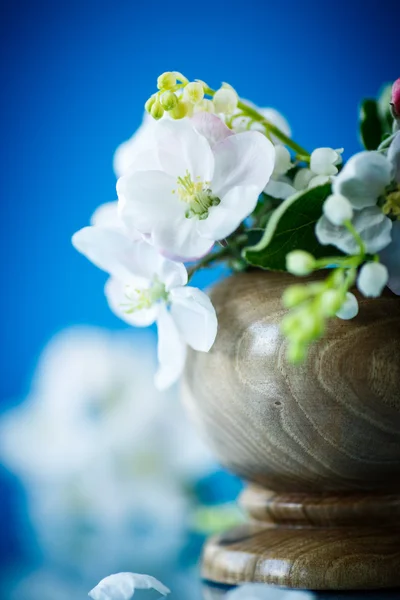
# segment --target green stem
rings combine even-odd
[[[345,220],[344,224],[348,231],[351,233],[358,244],[360,249],[361,258],[363,259],[365,257],[366,251],[365,245],[360,235],[350,220]]]

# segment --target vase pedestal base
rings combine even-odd
[[[278,495],[254,486],[243,493],[242,502],[252,517],[252,521],[208,541],[203,552],[202,577],[212,582],[235,585],[246,582],[261,582],[291,588],[315,590],[361,590],[400,587],[400,497],[394,496],[347,495],[339,496],[292,494]]]

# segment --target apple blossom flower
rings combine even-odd
[[[361,293],[366,297],[379,297],[381,294],[388,281],[388,271],[386,266],[378,262],[368,262],[363,265],[360,270],[357,281],[357,286]]]
[[[205,255],[217,240],[223,239],[233,232],[246,217],[251,214],[273,171],[275,150],[271,142],[258,132],[250,131],[234,135],[217,116],[207,113],[199,113],[191,119],[174,122],[164,119],[157,124],[154,130],[154,145],[136,158],[127,174],[118,180],[119,214],[129,230],[137,230],[144,234],[151,235],[153,244],[168,256],[183,260],[189,260]]]
[[[160,366],[155,378],[156,388],[164,389],[176,381],[179,377],[183,369],[187,344],[199,351],[208,352],[214,342],[217,330],[217,321],[214,309],[208,297],[197,288],[185,287],[187,282],[187,272],[183,264],[174,262],[160,255],[155,248],[143,239],[131,239],[124,232],[91,226],[82,229],[74,234],[72,241],[75,248],[83,254],[97,266],[111,275],[105,286],[105,293],[111,310],[124,321],[133,326],[148,326],[157,321],[159,339],[158,344],[158,355]]]
[[[137,155],[152,142],[153,129],[156,125],[156,121],[145,111],[141,124],[131,138],[119,145],[114,154],[113,163],[114,171],[117,177],[123,176],[128,170]]]
[[[390,244],[391,238],[392,221],[376,206],[372,206],[354,212],[352,224],[364,243],[366,252],[374,254],[380,251]],[[316,235],[319,242],[324,245],[334,245],[343,252],[350,255],[358,254],[360,250],[359,245],[351,232],[344,226],[335,225],[324,215],[318,220],[315,231]]]
[[[165,596],[169,594],[170,590],[159,581],[151,576],[127,572],[111,575],[101,580],[99,584],[89,592],[89,597],[95,600],[130,600],[133,596],[136,589],[153,589]]]
[[[297,590],[289,590],[260,583],[249,583],[240,586],[230,592],[226,596],[226,600],[312,600],[313,596],[312,592],[301,591]]]
[[[317,175],[329,177],[337,174],[338,170],[337,166],[342,163],[342,158],[343,148],[335,150],[331,148],[317,148],[311,153],[310,162],[310,170]]]
[[[288,137],[291,137],[291,129],[289,124],[285,117],[275,109],[270,107],[266,107],[260,108],[250,101],[241,98],[241,102],[256,110],[268,121],[273,125],[279,129],[282,133]],[[253,131],[258,131],[264,134],[265,132],[265,128],[260,122],[252,122],[251,117],[241,115],[239,109],[237,109],[238,116],[233,116],[231,122],[233,130],[237,133],[243,132],[249,129]],[[283,144],[277,137],[272,134],[270,138],[273,144]]]

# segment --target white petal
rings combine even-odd
[[[275,149],[271,142],[259,132],[250,131],[230,136],[215,146],[213,150],[215,158],[215,171],[211,186],[214,193],[220,198],[233,188],[239,186],[255,186],[259,194],[264,189],[271,176],[274,167],[275,157]]]
[[[189,345],[194,349],[199,351],[208,352],[213,344],[217,333],[217,319],[214,307],[206,294],[197,288],[187,286],[178,288],[172,290],[170,295],[171,301],[171,314],[183,339]]]
[[[161,224],[172,221],[185,212],[185,206],[175,192],[176,188],[176,181],[170,176],[161,171],[135,171],[119,179],[117,183],[117,189],[119,200],[119,215],[130,231],[136,229],[144,233],[151,233],[155,227]]]
[[[359,210],[363,208],[376,205],[378,197],[382,194],[386,186],[390,183],[392,176],[392,166],[385,156],[376,151],[359,153],[350,158],[333,182],[333,192],[347,197],[350,202],[355,209]]]
[[[117,176],[120,177],[126,174],[129,170],[136,157],[145,149],[149,148],[152,143],[152,139],[153,129],[157,122],[145,111],[142,124],[130,139],[122,143],[115,152],[113,162],[114,170]]]
[[[362,239],[368,253],[375,254],[390,244],[391,240],[392,221],[384,215],[380,209],[376,207],[369,207],[360,211],[356,211],[352,222]],[[359,246],[351,233],[343,226],[335,226],[323,215],[317,223],[315,232],[318,239],[322,245],[333,244],[347,254],[359,254]]]
[[[216,144],[222,141],[229,136],[234,135],[233,133],[218,116],[209,113],[201,112],[194,115],[191,121],[196,131],[206,138],[212,149],[215,144]]]
[[[336,314],[337,317],[343,320],[349,320],[358,315],[359,309],[357,298],[351,292],[347,292],[345,300],[341,308]]]
[[[90,220],[90,224],[93,226],[119,230],[123,230],[124,226],[118,215],[118,204],[117,200],[112,202],[104,203],[97,208],[93,214]]]
[[[190,261],[195,260],[207,254],[212,247],[215,240],[208,237],[203,237],[197,225],[206,221],[199,221],[194,218],[186,218],[183,214],[177,221],[165,223],[163,226],[156,227],[153,231],[153,243],[159,248],[168,256],[180,261]]]
[[[286,174],[291,167],[292,166],[291,161],[291,157],[290,153],[286,147],[280,144],[275,146],[275,161],[273,173],[273,176],[276,177]]]
[[[184,367],[186,355],[186,345],[182,340],[176,325],[171,315],[165,306],[161,306],[159,312],[157,321],[158,333],[158,352],[159,368],[155,377],[155,384],[158,390],[162,390],[168,388],[179,379]]]
[[[289,197],[298,192],[293,186],[286,182],[272,179],[271,178],[264,190],[265,193],[277,199],[282,199],[284,200]]]
[[[72,238],[72,243],[76,249],[84,255],[99,268],[122,280],[127,280],[133,275],[144,275],[142,272],[138,273],[138,265],[136,259],[136,254],[142,245],[147,243],[143,241],[133,241],[127,237],[124,233],[116,230],[90,226],[82,229],[75,233]]]
[[[383,264],[385,264],[389,272],[389,277],[388,286],[395,294],[400,295],[400,221],[393,222],[392,235],[392,243],[380,253],[380,258]]]
[[[306,168],[301,168],[296,174],[294,178],[293,184],[297,191],[301,191],[307,188],[310,182],[314,177],[314,173],[310,169]]]
[[[207,181],[211,180],[214,169],[214,160],[210,145],[205,137],[197,132],[189,119],[183,119],[178,121],[168,120],[160,121],[158,126],[155,130],[156,145],[154,149],[157,155],[163,170],[167,173],[175,178],[185,175],[188,170],[193,179],[198,177],[203,181]]]
[[[132,312],[127,312],[129,305],[129,300],[127,296],[128,290],[128,286],[139,289],[143,289],[144,283],[142,279],[138,278],[132,278],[126,282],[122,282],[117,279],[111,277],[106,282],[104,291],[110,308],[115,315],[125,322],[132,326],[139,327],[146,327],[154,323],[157,318],[159,311],[159,306],[157,303],[148,309],[139,310]]]
[[[331,194],[325,201],[323,207],[323,211],[325,216],[335,225],[342,225],[345,221],[353,219],[353,210],[351,205],[349,201],[344,196],[337,194]]]
[[[328,176],[337,174],[338,170],[336,166],[340,158],[339,153],[331,148],[318,148],[312,152],[310,159],[310,167],[313,172],[318,175],[324,175]]]
[[[135,589],[154,589],[164,596],[170,593],[170,590],[159,581],[152,576],[124,572],[112,575],[105,578],[93,589],[89,592],[89,596],[94,600],[130,600],[134,593]]]
[[[197,222],[197,230],[201,235],[213,240],[220,240],[231,234],[239,225],[243,220],[253,212],[257,203],[259,195],[259,188],[252,186],[244,186],[242,187],[236,187],[232,189],[222,197],[219,205],[209,209],[209,214],[208,218]]]
[[[360,270],[357,281],[357,286],[360,292],[366,297],[379,297],[381,294],[388,281],[388,271],[386,266],[378,262],[370,262],[364,264]]]
[[[309,181],[308,186],[309,189],[330,183],[333,179],[333,176],[322,175],[318,175],[314,177]]]
[[[400,130],[396,135],[391,144],[388,150],[387,158],[392,165],[394,172],[394,178],[397,183],[400,183]]]

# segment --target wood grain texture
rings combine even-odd
[[[279,325],[284,312],[281,305],[282,290],[294,280],[290,275],[257,271],[233,276],[221,282],[210,295],[218,313],[219,329],[215,344],[209,354],[190,351],[183,381],[183,399],[189,411],[220,461],[227,467],[244,478],[272,490],[315,491],[400,490],[400,298],[388,293],[378,299],[360,298],[360,314],[352,321],[332,320],[324,338],[312,346],[307,361],[300,366],[288,364],[285,357],[286,344],[279,332]]]
[[[242,502],[252,519],[249,525],[210,541],[204,550],[203,574],[212,581],[227,583],[258,581],[312,589],[361,589],[399,586],[400,581],[400,298],[388,292],[378,299],[359,298],[361,314],[352,321],[332,320],[324,338],[312,346],[307,362],[299,366],[289,365],[285,359],[286,343],[278,330],[284,312],[281,303],[282,290],[294,281],[290,275],[255,271],[230,277],[217,285],[211,295],[218,314],[219,330],[214,346],[209,354],[189,352],[182,386],[184,403],[217,457],[227,468],[253,484],[242,496]]]

